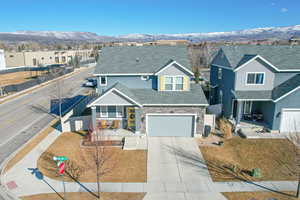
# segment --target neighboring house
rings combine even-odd
[[[150,136],[196,136],[203,133],[204,125],[203,126],[204,115],[208,104],[204,94],[200,85],[191,83],[193,74],[186,47],[182,46],[148,46],[138,47],[108,47],[103,49],[94,73],[98,80],[97,92],[99,96],[89,103],[88,107],[92,108],[92,123],[94,127],[116,121],[120,122],[120,128],[128,129],[139,134],[146,134]]]
[[[262,124],[271,131],[289,132],[300,131],[300,46],[257,46],[246,45],[242,46],[227,46],[221,47],[211,64],[211,88],[210,104],[222,104],[223,115],[228,118],[235,119],[238,126],[242,120],[247,122],[258,123]]]

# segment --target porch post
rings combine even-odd
[[[236,121],[235,128],[235,132],[237,132],[237,127],[239,124],[242,117],[242,108],[243,102],[242,101],[238,101],[237,99],[237,109],[236,113],[237,111],[236,116]]]
[[[91,108],[92,114],[92,127],[93,131],[96,130],[97,126],[96,128],[96,106],[92,106]]]
[[[135,134],[140,134],[141,122],[141,109],[139,107],[135,107]]]

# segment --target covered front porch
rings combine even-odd
[[[270,132],[272,125],[271,123],[273,118],[273,111],[272,106],[273,108],[273,104],[271,101],[247,100],[235,100],[237,99],[233,100],[233,106],[232,115],[235,122],[236,130],[240,130],[245,133],[249,133],[253,132],[257,134],[263,133]]]

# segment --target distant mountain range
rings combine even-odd
[[[243,41],[268,39],[271,40],[277,40],[288,39],[293,36],[297,36],[300,37],[300,25],[294,25],[296,26],[278,27],[272,27],[249,29],[235,31],[225,32],[194,33],[178,34],[159,34],[155,35],[151,34],[132,34],[117,36],[102,36],[95,33],[87,32],[70,32],[48,31],[26,31],[8,32],[4,32],[0,33],[0,41],[12,42],[33,41],[45,43],[68,41],[82,42],[87,41],[101,42],[124,41],[139,41],[141,42],[159,40],[188,40],[192,42],[209,41]]]

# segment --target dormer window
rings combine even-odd
[[[165,79],[165,90],[168,91],[182,91],[183,89],[183,83],[184,81],[183,76],[166,76]]]
[[[264,75],[266,75],[262,72],[249,72],[251,73],[247,73],[247,79],[246,81],[247,85],[263,85],[264,83],[264,77],[265,79]]]

